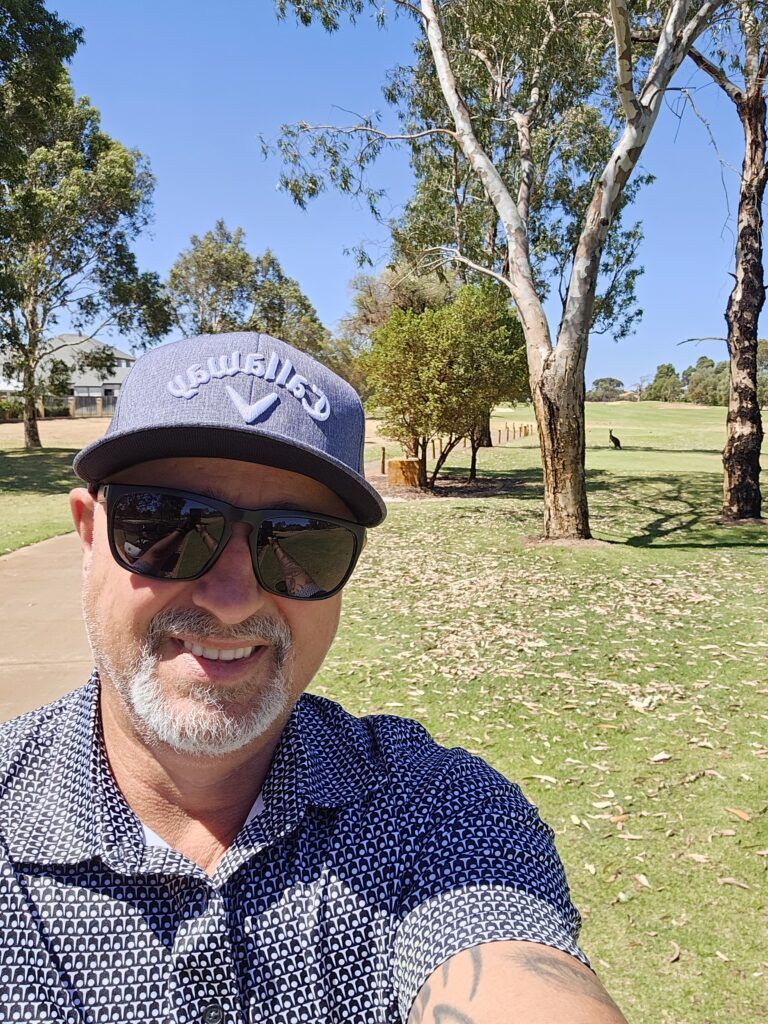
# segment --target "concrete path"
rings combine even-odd
[[[80,549],[76,534],[72,533],[27,547],[0,558],[0,722],[47,703],[85,683],[91,668],[91,658],[82,621],[80,595]]]

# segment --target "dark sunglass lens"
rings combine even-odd
[[[260,530],[258,548],[258,561],[259,575],[263,586],[274,593],[297,598],[323,597],[337,588],[348,573],[356,552],[356,536],[344,527],[305,516],[287,516],[264,521]]]
[[[116,550],[122,561],[135,571],[160,579],[190,579],[197,575],[215,552],[224,533],[225,523],[223,513],[201,502],[178,496],[148,491],[138,491],[116,498],[113,517],[113,537]]]

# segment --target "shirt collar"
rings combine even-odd
[[[4,778],[0,775],[0,830],[13,861],[31,863],[72,863],[99,857],[116,870],[136,871],[145,850],[141,825],[119,790],[110,770],[103,739],[99,706],[100,682],[95,671],[85,686],[25,718],[32,726],[18,731]],[[257,822],[269,844],[297,826],[308,805],[329,808],[357,805],[384,782],[384,770],[372,751],[364,725],[331,701],[305,694],[296,703],[283,731],[263,787],[264,811],[246,831]]]

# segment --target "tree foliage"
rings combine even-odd
[[[48,11],[41,0],[5,0],[0,7],[0,180],[5,182],[17,174],[24,174],[30,139],[38,137],[55,109],[55,88],[61,79],[63,63],[72,57],[82,38],[82,31],[59,19],[57,14]]]
[[[56,328],[63,318],[85,337],[91,337],[112,325],[145,346],[168,332],[170,320],[157,274],[139,271],[131,244],[148,222],[154,179],[140,153],[129,150],[101,130],[98,111],[85,98],[77,99],[63,72],[47,100],[50,116],[46,125],[35,125],[26,141],[27,156],[0,196],[0,355],[6,376],[21,380],[25,398],[25,442],[32,447],[40,445],[34,414],[42,362],[57,353]]]
[[[610,402],[619,400],[622,394],[625,390],[624,384],[621,380],[611,377],[605,377],[594,380],[591,388],[586,394],[586,400],[594,402]]]
[[[274,254],[268,249],[259,256],[253,256],[246,248],[244,230],[239,227],[230,232],[223,220],[217,220],[214,229],[201,236],[192,235],[189,248],[180,254],[170,271],[167,287],[175,323],[186,336],[242,330],[263,332],[279,338],[310,354],[322,357],[328,352],[330,334],[321,323],[313,306],[296,281],[286,275]]]
[[[717,362],[706,356],[700,356],[694,365],[688,366],[679,374],[670,362],[658,366],[653,381],[641,394],[643,400],[667,402],[687,402],[693,404],[716,406],[726,406],[728,402],[729,378],[729,363],[725,360]]]
[[[524,346],[520,324],[505,295],[496,285],[462,286],[452,303],[421,311],[394,309],[385,323],[372,332],[372,347],[365,357],[367,379],[377,405],[384,410],[382,431],[402,443],[420,462],[420,485],[432,487],[449,453],[464,436],[469,436],[488,409],[502,401],[517,401],[527,396]],[[427,448],[434,437],[447,437],[430,478],[427,474]]]
[[[453,227],[450,245],[439,239],[432,248],[470,272],[490,275],[510,289],[525,334],[532,400],[539,429],[544,475],[544,530],[546,537],[590,537],[585,471],[584,374],[589,334],[603,324],[620,337],[631,332],[636,318],[632,264],[641,229],[636,226],[621,241],[615,225],[641,179],[635,173],[671,80],[693,43],[709,27],[726,0],[668,0],[659,3],[594,0],[367,0],[276,0],[281,17],[291,9],[305,25],[316,19],[331,32],[345,16],[354,20],[367,9],[383,22],[391,11],[410,13],[418,26],[412,65],[396,71],[388,89],[402,116],[397,128],[383,128],[377,116],[347,126],[285,125],[277,146],[284,160],[283,186],[301,206],[328,186],[362,197],[375,211],[381,194],[369,186],[365,172],[385,147],[405,142],[411,146],[417,181],[432,181],[431,160],[442,176],[437,189],[419,196],[418,231],[426,232],[439,222],[443,233]],[[558,281],[563,312],[554,331],[543,304],[542,278]],[[482,205],[492,206],[505,241],[500,266],[492,213],[483,241]],[[452,196],[453,224],[440,192]],[[413,222],[402,233],[406,240],[417,231]],[[644,40],[639,48],[632,45],[637,34]]]
[[[667,363],[658,366],[653,380],[642,393],[642,400],[667,402],[680,401],[682,396],[682,384],[679,376],[673,364]]]

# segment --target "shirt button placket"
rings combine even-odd
[[[200,1019],[202,1024],[221,1024],[224,1020],[224,1012],[221,1006],[217,1003],[210,1003],[203,1011]]]
[[[168,1024],[241,1024],[241,1013],[239,1005],[237,971],[229,934],[222,894],[209,888],[205,894],[194,893],[186,908],[187,917],[177,927],[172,950],[173,969],[168,979],[168,1000],[171,1011]]]

